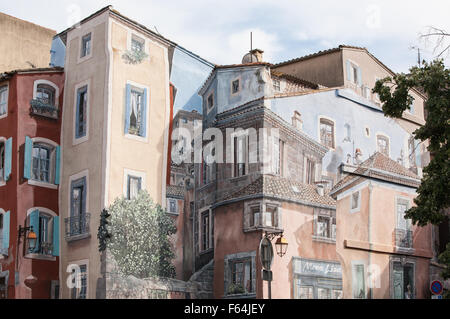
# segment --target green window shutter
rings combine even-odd
[[[5,148],[5,152],[4,175],[5,181],[8,181],[10,177],[11,173],[12,165],[12,137],[6,141]]]
[[[143,100],[142,108],[142,112],[141,117],[142,121],[140,129],[140,134],[142,137],[146,137],[147,129],[147,117],[146,119],[147,113],[147,89],[144,89]]]
[[[360,86],[362,86],[362,75],[361,68],[359,67],[357,69],[357,73],[358,79],[357,79],[359,87]]]
[[[125,118],[124,133],[128,135],[130,123],[131,107],[131,86],[132,85],[128,84],[126,86],[126,101]]]
[[[55,179],[54,183],[55,185],[59,185],[60,183],[60,163],[61,151],[60,146],[57,146],[56,148],[55,161]]]
[[[36,245],[34,250],[30,252],[35,253],[37,253],[39,250],[40,233],[39,228],[39,210],[33,210],[29,216],[30,220],[30,226],[33,227],[33,232],[35,232],[37,237],[36,240]]]
[[[9,244],[10,238],[10,210],[3,215],[3,237],[2,250],[2,254],[7,255],[8,255]]]
[[[53,244],[52,255],[55,256],[59,256],[59,242],[60,238],[59,233],[60,235],[59,222],[59,216],[55,216],[54,218],[53,216]]]
[[[25,143],[24,162],[24,178],[26,179],[30,179],[31,177],[31,171],[32,157],[32,153],[33,143],[30,137],[26,136],[25,139]]]
[[[347,80],[350,81],[352,80],[351,64],[349,60],[346,61],[346,66]]]

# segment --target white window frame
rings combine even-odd
[[[30,259],[46,260],[51,261],[56,261],[56,257],[47,255],[45,255],[38,253],[26,253],[24,257]],[[55,217],[59,216],[55,214],[55,212],[47,208],[43,207],[34,207],[27,210],[26,218],[28,221],[28,217],[33,211],[38,210],[38,211],[51,216]],[[32,231],[36,232],[36,229]]]
[[[355,79],[354,75],[354,71],[355,67],[357,70],[358,68],[361,69],[358,63],[357,63],[350,59],[348,59],[348,60],[350,64],[352,73],[351,74],[351,78],[350,82],[356,86],[357,87],[359,86],[358,82],[358,78]],[[362,78],[361,80],[362,85],[364,88],[364,84],[362,82]]]
[[[50,155],[49,183],[46,182],[34,180],[32,178],[28,179],[28,185],[30,185],[52,189],[58,189],[58,185],[55,185],[52,181],[54,182],[56,171],[56,147],[58,147],[57,143],[49,139],[40,137],[31,138],[32,142],[32,149],[34,148],[34,144],[37,143],[47,144],[53,147],[53,149]],[[31,177],[33,168],[33,159],[31,159],[30,171]]]
[[[175,215],[179,215],[179,213],[178,208],[179,210],[178,204],[178,200],[174,198],[167,198],[167,208],[168,206],[167,212],[170,214]],[[170,204],[171,202],[175,202],[175,212],[172,212],[170,209]]]
[[[77,56],[78,56],[78,59],[77,64],[79,64],[88,60],[93,57],[94,43],[94,34],[93,29],[89,29],[91,30],[88,30],[79,36],[79,41],[78,39],[79,44],[78,48],[79,48]],[[83,42],[83,38],[90,34],[91,38],[90,40],[91,44],[90,51],[87,55],[82,57],[81,55]]]
[[[358,191],[351,192],[350,197],[350,213],[355,213],[360,211],[361,205],[361,190],[356,190]],[[356,207],[355,208],[351,208],[353,207],[353,195],[356,193],[358,193],[358,202]]]
[[[43,84],[51,86],[55,91],[55,104],[54,106],[58,108],[59,106],[59,87],[54,83],[50,81],[42,79],[34,81],[33,92],[33,99],[36,99],[37,97],[37,89],[38,85]]]
[[[405,222],[406,228],[401,228],[400,226],[398,212],[398,204],[402,202],[406,203],[407,208],[406,210],[410,209],[411,207],[411,199],[407,197],[401,196],[395,196],[395,206],[396,224],[395,228],[400,229],[402,229],[412,231],[412,229],[413,225],[411,220],[409,219],[405,219]]]
[[[89,208],[89,171],[88,169],[83,171],[82,171],[69,177],[68,186],[69,191],[68,192],[68,199],[67,216],[65,217],[71,217],[71,207],[72,203],[71,202],[72,182],[80,179],[84,177],[85,177],[86,181],[86,185],[85,193],[86,191],[85,213],[87,213],[90,211]]]
[[[142,61],[150,61],[150,41],[147,41],[147,38],[139,33],[135,32],[134,31],[129,29],[127,33],[127,50],[130,52],[132,52],[132,43],[133,37],[143,41],[144,43],[144,53],[148,54],[147,55],[147,57]]]
[[[146,119],[146,135],[145,137],[133,134],[131,134],[127,132],[124,136],[128,139],[137,141],[147,143],[149,142],[150,128],[150,95],[151,97],[150,87],[139,83],[128,80],[127,79],[126,84],[141,90],[147,90],[146,111],[146,115],[145,113]],[[124,104],[124,108],[126,108],[126,104]],[[131,106],[131,100],[130,102],[130,108]],[[126,114],[125,110],[123,114]],[[125,123],[125,121],[122,122]]]
[[[82,259],[84,260],[80,260],[68,262],[67,266],[68,265],[79,265],[77,266],[85,265],[86,267],[86,299],[90,299],[89,296],[89,259]],[[74,288],[70,288],[69,291],[70,298],[71,300],[72,289]],[[79,290],[77,287],[77,295],[79,294]],[[67,273],[67,276],[70,276],[71,274],[72,273]],[[65,279],[68,280],[68,279],[69,278]]]
[[[124,168],[123,173],[123,195],[126,199],[127,198],[128,192],[128,176],[136,177],[141,178],[141,190],[146,190],[146,172],[142,171],[133,170],[126,168]]]
[[[317,130],[318,136],[318,140],[319,144],[323,145],[321,142],[321,135],[320,131],[321,121],[322,119],[325,120],[329,121],[333,123],[333,147],[329,147],[329,150],[335,150],[337,145],[336,142],[336,137],[337,133],[336,128],[336,120],[324,115],[319,115],[318,118],[318,126]]]
[[[390,158],[391,156],[391,142],[390,138],[386,133],[379,131],[377,131],[375,135],[375,149],[376,151],[381,153],[385,155],[387,154],[385,154],[379,151],[378,144],[378,137],[383,137],[387,139],[388,143],[388,152],[387,156]]]
[[[3,85],[1,84],[0,83],[0,88],[2,87],[6,87],[6,107],[5,105],[6,110],[5,114],[1,115],[0,114],[0,119],[6,118],[8,116],[8,112],[9,96],[9,83]]]
[[[74,93],[73,116],[73,124],[72,135],[73,133],[72,144],[73,146],[78,145],[85,142],[89,140],[89,134],[91,107],[90,108],[91,100],[91,93],[90,95],[91,87],[91,78],[75,85],[74,89]],[[76,138],[76,126],[77,108],[77,104],[78,90],[87,85],[87,103],[86,107],[87,111],[86,120],[86,135],[80,138]]]

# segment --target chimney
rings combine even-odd
[[[301,131],[302,129],[303,122],[301,118],[301,114],[297,111],[294,111],[294,115],[292,117],[292,125],[297,129]]]

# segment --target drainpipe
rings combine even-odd
[[[370,180],[369,185],[369,199],[368,220],[368,240],[369,244],[368,261],[368,267],[369,265],[371,271],[373,271],[371,265],[371,256],[372,248],[371,233],[372,205],[372,196],[373,186]],[[368,291],[368,299],[372,299],[373,298],[372,291],[373,287],[371,286]],[[372,280],[372,273],[370,277]]]

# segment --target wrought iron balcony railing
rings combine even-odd
[[[413,242],[412,237],[413,233],[411,230],[401,229],[395,229],[395,245],[400,248],[413,248]]]
[[[59,109],[53,105],[47,104],[38,99],[34,99],[30,101],[30,107],[31,105],[30,112],[31,114],[45,117],[53,119],[58,119],[59,111]]]
[[[45,242],[46,243],[41,243],[39,249],[39,253],[43,255],[46,255],[51,256],[53,252],[53,245],[54,244]]]
[[[90,219],[90,213],[86,213],[79,215],[65,218],[65,237],[67,241],[71,241],[86,238],[90,236],[90,231],[89,227]]]

